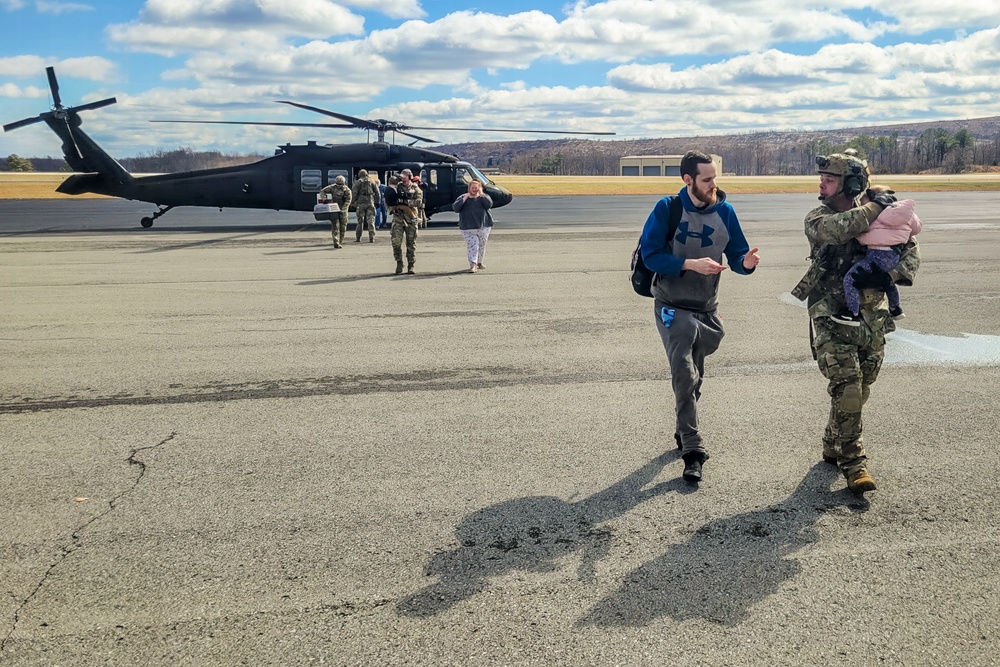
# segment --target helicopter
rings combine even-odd
[[[52,110],[2,126],[5,132],[43,121],[62,141],[63,157],[74,172],[55,191],[70,195],[92,193],[155,204],[158,210],[139,221],[145,229],[173,208],[184,206],[305,211],[314,211],[319,191],[343,175],[350,185],[362,168],[386,183],[390,175],[408,168],[425,183],[425,212],[427,216],[449,209],[460,194],[464,194],[471,179],[479,179],[497,208],[512,202],[513,194],[484,175],[475,166],[452,155],[413,145],[418,141],[438,143],[410,131],[417,130],[613,135],[613,132],[577,132],[554,130],[511,130],[491,128],[417,127],[383,119],[367,120],[287,100],[279,102],[335,118],[343,123],[317,123],[159,120],[150,122],[201,123],[364,129],[377,132],[377,141],[357,144],[321,144],[309,140],[305,145],[279,144],[273,156],[244,165],[134,177],[82,130],[80,112],[98,109],[118,102],[115,97],[71,107],[63,106],[54,67],[45,68],[53,103]],[[387,131],[415,139],[409,146],[385,141]]]

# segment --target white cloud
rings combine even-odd
[[[118,64],[102,57],[94,56],[75,58],[60,59],[31,55],[5,57],[0,59],[0,76],[5,76],[36,79],[40,74],[44,74],[44,69],[49,66],[55,66],[57,76],[61,78],[65,76],[100,82],[120,81],[122,76]]]
[[[865,5],[893,17],[897,24],[897,30],[905,34],[915,35],[930,31],[953,28],[965,28],[972,29],[996,27],[1000,16],[1000,0],[979,0],[972,2],[965,0],[882,0],[878,2],[866,2]]]
[[[0,8],[8,11],[12,11],[17,10],[23,8],[26,4],[24,0],[0,0]]]
[[[386,90],[451,88],[450,99],[415,101],[350,114],[428,125],[615,130],[622,136],[670,136],[776,129],[824,128],[881,122],[902,122],[912,117],[970,117],[1000,114],[993,91],[1000,86],[1000,0],[880,0],[717,0],[614,0],[568,3],[561,14],[536,10],[504,15],[470,9],[430,19],[421,3],[404,0],[257,0],[148,0],[135,21],[108,27],[109,41],[121,48],[183,58],[161,74],[156,88],[124,97],[118,111],[142,109],[146,117],[305,120],[306,113],[274,104],[275,99],[291,99],[332,109],[375,99]],[[223,127],[184,126],[154,135],[164,141],[187,136],[206,141],[221,132],[232,142],[245,134]],[[0,59],[0,75],[35,77],[48,61],[34,56]],[[565,64],[590,63],[591,80],[581,80],[581,66],[568,69],[573,86],[540,85],[536,76],[543,69],[553,83]],[[78,67],[72,75],[108,82],[116,75],[107,61]],[[395,27],[364,32],[365,18],[375,12],[403,22]],[[252,128],[252,137],[275,137],[276,129]],[[281,136],[317,135],[317,131],[281,129]],[[481,140],[483,136],[447,134],[446,141]],[[0,0],[9,9],[21,0]],[[939,42],[928,45],[928,29]],[[186,89],[167,88],[182,81]]]
[[[401,19],[423,18],[426,14],[418,0],[345,0],[340,3],[351,7],[378,12],[390,18]]]
[[[170,56],[189,51],[237,51],[256,52],[280,48],[281,40],[289,36],[321,38],[337,35],[361,34],[365,19],[341,6],[325,0],[297,0],[293,3],[282,0],[259,0],[249,3],[244,0],[148,0],[136,22],[108,25],[107,33],[111,41],[131,50],[144,51]]]
[[[65,12],[88,11],[94,11],[94,6],[79,3],[67,2],[55,2],[43,0],[37,0],[35,5],[38,12],[45,14],[59,15]]]
[[[33,86],[21,87],[11,83],[0,84],[0,97],[13,98],[22,98],[35,99],[47,97],[49,90]]]

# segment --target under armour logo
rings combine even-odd
[[[703,225],[703,232],[697,233],[688,231],[689,222],[683,221],[678,224],[678,228],[675,237],[680,244],[686,245],[689,237],[697,238],[701,240],[701,247],[704,248],[713,245],[711,237],[715,230],[710,225]]]

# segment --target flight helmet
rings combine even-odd
[[[869,170],[866,162],[858,157],[855,151],[849,149],[843,153],[837,153],[826,156],[816,156],[817,172],[838,176],[841,180],[841,190],[847,198],[852,200],[868,189],[869,185]]]

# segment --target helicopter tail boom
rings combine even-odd
[[[110,98],[73,107],[64,107],[60,97],[58,84],[53,67],[47,67],[46,71],[53,101],[53,108],[36,116],[4,125],[5,132],[43,121],[62,141],[63,156],[69,166],[75,171],[84,173],[94,178],[79,180],[75,187],[67,188],[72,176],[57,191],[79,194],[87,191],[111,195],[116,187],[134,180],[130,173],[107,153],[88,135],[81,128],[82,120],[78,112],[96,109],[116,103],[116,98]],[[93,185],[95,189],[79,189],[84,181]]]

